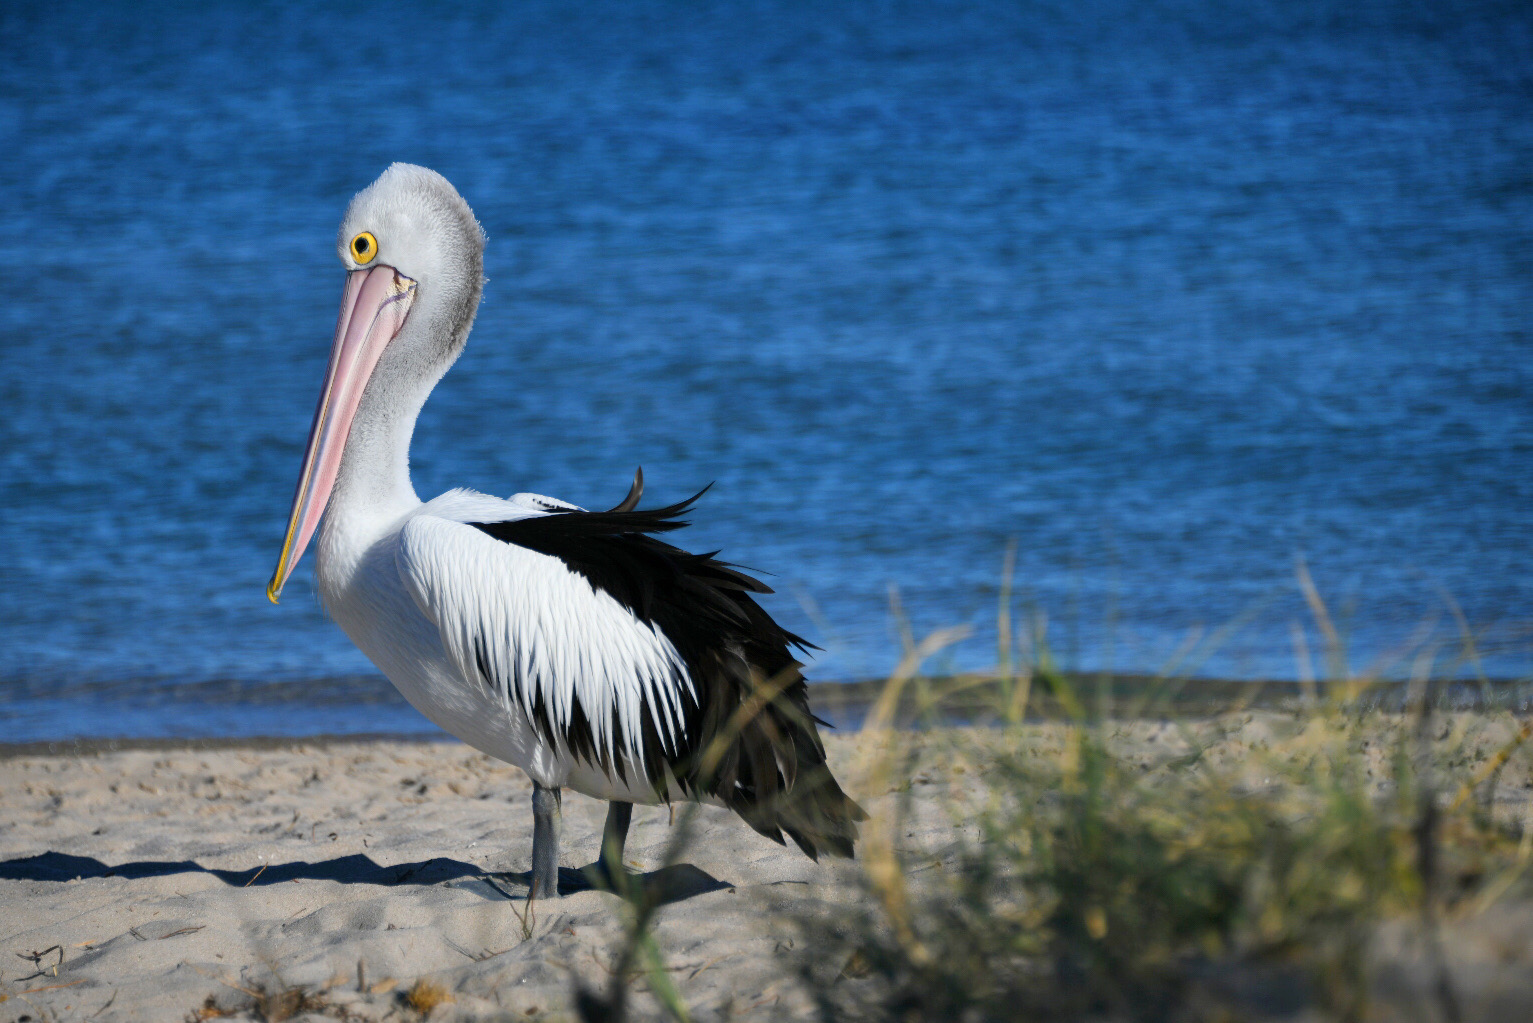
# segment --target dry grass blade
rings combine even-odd
[[[1305,561],[1301,556],[1295,560],[1295,574],[1302,594],[1325,640],[1327,668],[1330,680],[1339,681],[1348,677],[1345,654],[1340,635],[1334,625],[1327,608],[1314,583]]]
[[[86,983],[86,979],[82,979],[66,983],[51,985],[29,989],[15,993],[19,996],[69,988]]]
[[[1533,719],[1522,724],[1517,734],[1492,756],[1486,763],[1461,785],[1448,808],[1448,812],[1453,812],[1461,808],[1472,795],[1475,789],[1497,772],[1501,770],[1520,746],[1533,735]]]
[[[895,755],[887,740],[903,690],[925,661],[938,652],[962,640],[970,633],[966,627],[937,630],[909,648],[866,717],[863,729],[866,759],[861,773],[863,790],[871,795],[888,791],[894,772]],[[915,963],[926,964],[929,954],[911,926],[904,870],[895,851],[897,824],[892,817],[875,815],[864,828],[861,854],[865,872],[899,940]]]

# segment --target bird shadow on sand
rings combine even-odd
[[[656,905],[676,903],[696,896],[734,888],[732,883],[718,879],[691,864],[672,864],[649,872],[626,872],[621,884],[616,884],[601,864],[597,863],[579,869],[564,867],[559,868],[558,890],[562,896],[591,890],[619,895],[619,887],[626,894]],[[531,872],[511,872],[480,876],[480,881],[506,898],[525,899],[531,885]]]
[[[204,867],[194,861],[135,861],[111,866],[95,858],[52,851],[33,856],[0,861],[0,879],[63,882],[81,879],[118,877],[128,879],[162,877],[187,873],[209,874],[234,887],[262,887],[297,880],[315,880],[354,884],[427,886],[455,882],[488,898],[524,898],[531,881],[528,873],[487,874],[482,866],[443,857],[411,863],[381,866],[365,855],[354,854],[317,862],[295,861],[235,871]],[[627,875],[629,888],[661,904],[678,902],[698,895],[734,887],[689,864],[675,864],[650,872]],[[559,881],[561,895],[587,891],[615,891],[602,870],[561,867]]]
[[[381,866],[365,855],[356,854],[315,862],[301,860],[241,870],[228,870],[205,867],[192,860],[174,861],[137,861],[111,865],[90,857],[51,851],[34,856],[0,861],[0,879],[46,881],[70,881],[76,879],[119,877],[130,879],[160,877],[186,873],[209,874],[234,887],[262,887],[294,880],[318,880],[389,886],[405,884],[424,886],[484,874],[482,866],[441,857],[419,862]]]

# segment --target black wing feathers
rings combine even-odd
[[[626,512],[634,510],[642,496],[643,490],[643,478],[642,467],[637,467],[634,480],[629,492],[621,502],[609,511],[616,512]]]
[[[564,511],[521,520],[470,524],[499,540],[555,557],[668,637],[682,657],[696,690],[695,699],[684,688],[680,749],[666,756],[648,700],[642,708],[643,769],[650,783],[664,794],[670,776],[688,793],[716,796],[763,835],[782,843],[784,831],[813,859],[824,853],[851,857],[862,809],[842,792],[826,765],[824,750],[807,704],[807,687],[792,649],[813,649],[810,643],[779,626],[749,595],[771,589],[713,554],[691,554],[654,537],[688,525],[680,519],[707,490],[674,505],[641,511],[636,506],[644,484],[641,470],[624,502],[607,512]],[[569,734],[555,737],[539,704],[534,722],[548,742],[562,741],[573,754],[623,776],[623,765],[597,746],[584,709],[576,705]],[[708,778],[698,762],[715,738],[728,730],[742,703],[770,695],[730,741]]]

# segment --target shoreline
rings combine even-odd
[[[1138,674],[1063,673],[1081,703],[1096,707],[1104,701],[1113,712],[1106,716],[1124,719],[1204,718],[1242,710],[1297,712],[1335,698],[1355,698],[1366,708],[1397,712],[1424,695],[1441,709],[1460,711],[1508,710],[1518,714],[1533,710],[1533,679],[1437,679],[1422,683],[1391,680],[1340,683],[1198,678],[1177,679]],[[29,756],[96,755],[137,750],[275,750],[301,745],[322,748],[348,743],[451,743],[459,740],[415,714],[419,729],[346,732],[321,728],[311,733],[198,734],[154,736],[92,734],[0,744],[0,760]],[[933,725],[983,725],[993,721],[1001,686],[1014,684],[991,673],[925,677],[919,680],[933,691],[957,690],[958,695],[944,698],[941,718],[923,721],[914,685],[906,685],[894,721],[899,728],[921,728]],[[874,680],[810,683],[810,705],[817,715],[831,722],[830,735],[854,736],[888,682]],[[1038,678],[1029,684],[1027,721],[1037,723],[1070,719],[1072,711]],[[369,684],[389,686],[381,676]],[[415,715],[400,698],[404,714]]]

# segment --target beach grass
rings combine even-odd
[[[1497,911],[1524,920],[1533,912],[1533,775],[1528,754],[1533,719],[1487,698],[1473,711],[1451,709],[1439,668],[1476,662],[1471,638],[1449,659],[1418,652],[1404,681],[1347,671],[1341,642],[1301,564],[1300,580],[1326,644],[1327,673],[1305,677],[1285,705],[1255,707],[1239,696],[1221,709],[1177,700],[1188,679],[1169,673],[1139,680],[1128,699],[1113,679],[1065,674],[1052,662],[1040,629],[1016,647],[1003,586],[1000,668],[958,679],[924,677],[920,666],[965,633],[946,629],[913,643],[866,713],[851,790],[876,807],[844,887],[780,901],[813,953],[793,960],[792,971],[825,1020],[1098,1020],[1391,1019],[1485,1019],[1485,992],[1464,987],[1464,939]],[[685,990],[675,988],[645,930],[651,909],[635,902],[628,962],[645,961],[657,1003],[669,1018],[689,1021]],[[584,1019],[613,1019],[622,1002],[581,1003]],[[685,857],[684,836],[668,855]]]

